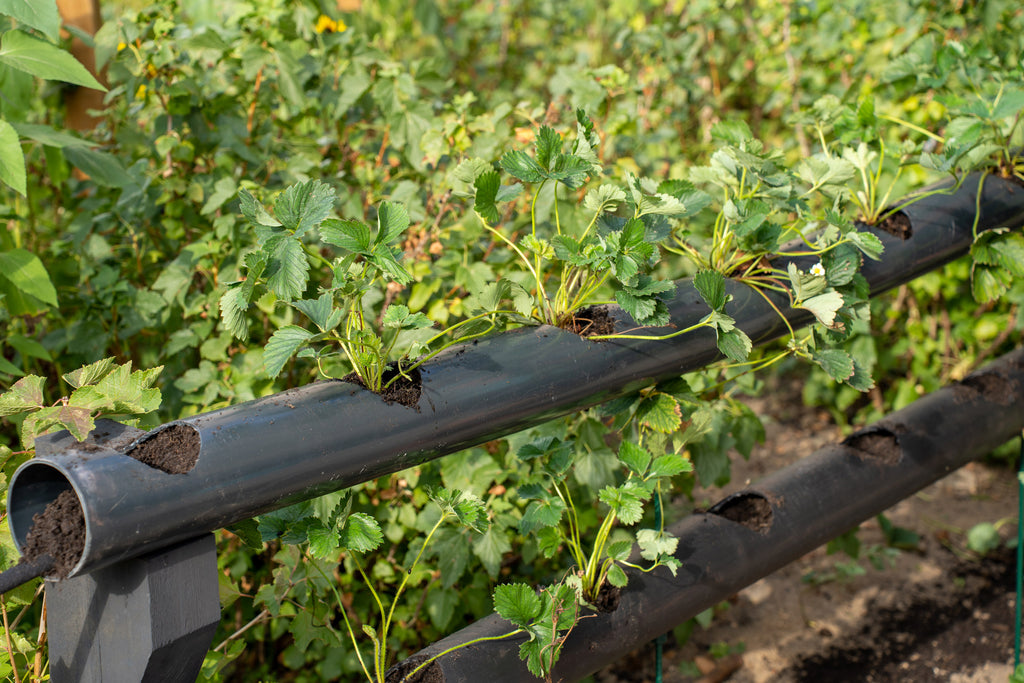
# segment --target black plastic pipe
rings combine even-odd
[[[683,564],[676,577],[662,567],[648,574],[628,569],[629,580],[613,613],[588,614],[579,621],[566,640],[552,679],[574,682],[613,662],[729,596],[881,512],[975,458],[982,456],[1024,430],[1024,349],[1019,349],[957,383],[930,394],[838,444],[828,447],[719,502],[707,512],[693,515],[669,529],[680,540],[675,556]],[[517,656],[522,637],[472,644],[435,661],[429,680],[447,683],[504,683],[536,681]],[[494,614],[426,648],[408,660],[412,664],[476,638],[502,636],[515,628]]]
[[[433,459],[632,392],[644,386],[698,369],[719,357],[714,332],[706,329],[664,341],[616,340],[592,343],[556,328],[543,326],[516,330],[452,349],[421,367],[422,395],[417,408],[386,404],[377,396],[343,381],[321,382],[165,425],[126,448],[69,445],[61,453],[39,453],[16,472],[9,487],[8,507],[11,532],[22,549],[33,518],[64,490],[75,491],[87,522],[84,553],[69,575],[73,576],[172,544],[305,499],[350,486]],[[971,245],[978,181],[970,179],[954,193],[927,198],[909,209],[913,234],[906,241],[880,232],[886,251],[883,263],[868,262],[862,271],[876,294],[954,259]],[[726,286],[734,298],[727,310],[757,345],[783,336],[788,330],[772,306],[750,288],[730,281]],[[978,229],[1024,225],[1024,188],[990,177],[983,186]],[[196,464],[187,472],[172,475],[123,454],[160,439],[177,446]],[[709,310],[689,282],[682,282],[670,306],[673,323],[680,328],[697,323]],[[784,296],[769,293],[793,326],[811,321],[809,311],[788,308]]]

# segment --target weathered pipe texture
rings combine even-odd
[[[199,434],[196,466],[181,475],[162,472],[122,453],[133,447],[65,444],[26,463],[14,474],[9,489],[8,508],[12,535],[22,548],[34,516],[66,489],[76,491],[86,519],[85,550],[71,576],[185,540],[283,506],[379,477],[629,393],[652,383],[700,368],[719,357],[714,332],[706,328],[664,341],[621,340],[590,342],[556,328],[545,326],[517,330],[451,349],[422,367],[422,396],[416,408],[385,404],[379,397],[343,381],[325,381],[172,423],[140,437],[139,442],[160,438],[162,430],[189,428]],[[954,193],[928,198],[906,210],[912,221],[912,237],[904,240],[879,232],[886,249],[883,261],[866,263],[863,272],[876,294],[943,264],[969,249],[979,180],[972,176]],[[730,282],[726,289],[735,298],[726,309],[757,345],[783,336],[788,329],[771,305],[748,286]],[[991,177],[984,182],[979,229],[1024,225],[1024,188]],[[681,281],[670,309],[677,329],[697,323],[709,311],[689,281]],[[807,310],[791,309],[782,295],[768,293],[793,325],[804,325],[813,318]],[[617,308],[618,329],[633,327]],[[806,271],[814,261],[802,258],[798,263]]]

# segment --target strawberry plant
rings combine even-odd
[[[461,163],[455,177],[464,184],[463,192],[474,199],[474,210],[489,233],[515,253],[528,275],[525,284],[510,277],[502,281],[513,299],[515,310],[529,320],[561,327],[572,327],[575,313],[585,306],[604,302],[600,295],[608,284],[615,284],[615,301],[642,326],[668,324],[668,311],[663,299],[675,289],[672,283],[653,276],[651,271],[661,256],[657,245],[661,238],[656,216],[682,216],[693,212],[664,188],[630,175],[626,189],[607,183],[586,193],[582,203],[582,219],[576,214],[563,220],[559,209],[558,187],[576,190],[602,171],[594,150],[600,143],[592,121],[581,111],[577,111],[576,136],[567,149],[565,139],[551,127],[542,126],[536,134],[533,157],[518,149],[504,153],[498,165],[515,180],[536,186],[529,201],[529,230],[517,241],[494,226],[502,217],[497,204],[513,201],[523,192],[522,184],[501,185],[501,174],[482,161],[476,159]],[[538,204],[545,198],[551,207],[551,218],[546,223],[538,216]],[[621,206],[627,211],[625,216],[616,215]],[[545,197],[544,188],[550,187],[551,197]]]
[[[341,353],[364,386],[378,394],[426,360],[457,342],[492,330],[494,313],[488,312],[461,322],[426,339],[407,341],[404,354],[415,356],[454,330],[490,318],[491,325],[438,346],[415,361],[394,363],[393,354],[404,333],[429,328],[434,324],[424,313],[413,313],[403,304],[388,305],[381,317],[381,332],[370,321],[365,307],[368,295],[409,283],[413,279],[402,263],[402,253],[397,247],[409,225],[409,214],[400,203],[384,201],[378,206],[376,230],[359,220],[329,218],[335,199],[334,190],[317,180],[288,187],[275,201],[272,215],[245,189],[240,196],[243,214],[257,235],[257,249],[245,257],[245,280],[231,284],[221,299],[221,318],[236,337],[247,339],[249,322],[245,313],[252,303],[266,295],[301,312],[316,327],[315,331],[293,324],[281,325],[269,338],[262,356],[266,374],[275,378],[293,356],[312,357],[322,375],[333,376],[324,364]],[[338,248],[345,254],[330,260],[323,255],[324,245]],[[318,233],[320,245],[307,245],[302,239],[309,233]],[[304,298],[314,286],[317,298]]]

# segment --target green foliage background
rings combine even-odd
[[[823,148],[815,128],[828,114],[815,104],[828,94],[854,111],[870,96],[888,150],[912,150],[883,158],[879,176],[897,198],[943,175],[949,164],[1013,174],[1012,152],[1021,144],[1023,13],[1017,2],[720,2],[563,2],[536,0],[373,2],[350,12],[316,0],[164,0],[153,5],[108,3],[95,47],[109,87],[100,126],[85,136],[63,129],[62,84],[0,63],[0,116],[15,133],[24,157],[26,185],[3,188],[0,240],[0,374],[5,387],[26,373],[48,377],[47,401],[60,399],[60,375],[108,356],[163,371],[158,382],[164,401],[142,424],[150,426],[304,384],[316,377],[316,364],[299,358],[272,380],[263,370],[262,347],[278,327],[301,323],[296,311],[262,296],[241,335],[220,322],[220,298],[244,273],[244,257],[257,244],[238,203],[243,189],[266,204],[288,185],[315,179],[334,187],[336,215],[363,219],[383,201],[404,203],[412,223],[401,246],[412,282],[366,296],[362,306],[376,313],[395,300],[443,325],[467,317],[472,295],[516,270],[515,254],[487,233],[458,189],[457,164],[473,156],[495,163],[509,150],[527,148],[542,124],[571,131],[577,107],[588,111],[601,138],[596,155],[609,177],[648,176],[661,180],[692,177],[722,145],[711,135],[716,123],[741,121],[791,169]],[[559,439],[574,451],[574,467],[565,482],[581,505],[581,527],[594,534],[602,520],[597,492],[625,476],[606,436],[615,425],[611,408],[591,411],[265,517],[219,535],[223,622],[203,676],[236,680],[347,680],[361,670],[338,619],[341,610],[359,626],[374,610],[349,553],[311,548],[309,530],[346,505],[379,521],[386,543],[359,560],[379,592],[392,591],[439,515],[424,491],[435,485],[467,491],[485,501],[490,523],[485,531],[439,527],[396,615],[389,646],[406,654],[492,611],[491,589],[511,578],[543,586],[565,573],[564,557],[540,550],[520,529],[526,504],[513,493],[538,473],[519,451],[540,439]],[[785,359],[772,371],[800,373],[806,401],[828,405],[842,424],[872,420],[955,378],[1020,341],[1024,292],[1013,266],[965,257],[872,303],[873,323],[858,319],[844,348],[877,379],[867,394],[834,382],[825,374]],[[730,398],[763,387],[763,378],[745,377],[723,387],[714,378],[690,377],[684,389],[665,390],[679,410],[669,426],[705,409],[712,428],[687,450],[702,484],[728,482],[730,456],[748,456],[761,428],[755,416]],[[36,648],[40,607],[32,584],[3,599],[7,610],[25,612],[16,633],[16,666],[23,670]],[[556,203],[569,215],[583,194],[539,195],[537,221],[551,222]],[[656,422],[658,392],[637,398],[629,414]],[[504,216],[510,231],[529,229],[529,206],[514,203]],[[699,239],[711,233],[714,211],[688,217],[687,229]],[[662,276],[679,278],[694,271],[683,259],[666,257],[658,267]],[[4,481],[28,454],[5,452]],[[6,424],[2,438],[17,451],[16,424]],[[672,490],[684,498],[694,479],[682,476]],[[6,566],[17,558],[8,537],[1,557]],[[951,162],[950,149],[968,150]]]

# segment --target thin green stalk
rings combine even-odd
[[[702,327],[713,327],[713,324],[706,321],[702,321],[683,329],[666,335],[634,335],[619,333],[604,335],[593,335],[587,338],[590,340],[631,339],[646,340],[664,340],[679,336],[686,333],[694,331]]]
[[[353,644],[354,650],[361,667],[368,680],[372,682],[373,679],[363,660],[362,654],[357,640],[343,603],[341,596],[337,589],[334,580],[325,573],[316,562],[310,562],[325,580],[334,594],[336,600],[341,613],[350,639]]]

